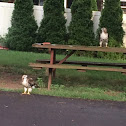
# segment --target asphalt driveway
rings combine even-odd
[[[78,99],[70,99],[55,97],[36,95],[26,96],[28,95],[22,95],[18,93],[16,93],[4,92],[0,91],[0,126],[126,126],[126,102],[121,102],[101,101],[94,101]]]

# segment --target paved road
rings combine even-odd
[[[47,96],[33,95],[29,96],[23,95],[17,93],[1,92],[0,90],[0,126],[126,126],[126,102],[120,102],[100,101],[95,101],[76,99],[69,99],[54,97]]]

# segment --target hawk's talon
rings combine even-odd
[[[25,92],[23,93],[21,94],[28,94]]]
[[[31,95],[29,92],[26,94]]]

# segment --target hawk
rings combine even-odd
[[[29,94],[33,91],[31,90],[35,88],[35,87],[39,87],[37,85],[32,78],[28,78],[28,75],[23,75],[22,78],[22,84],[24,87],[24,92],[21,94],[26,94],[31,95]]]
[[[101,32],[102,31],[100,35],[100,44],[99,42],[100,46],[101,47],[105,47],[103,46],[107,47],[108,45],[108,36],[107,29],[105,28],[101,28]]]

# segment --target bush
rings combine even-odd
[[[122,10],[120,4],[120,0],[105,0],[105,5],[103,10],[102,11],[100,20],[100,24],[99,26],[101,30],[102,27],[106,27],[108,31],[109,35],[109,38],[113,38],[115,42],[115,44],[113,45],[120,46],[122,44],[123,40],[123,36],[124,32],[122,26]]]
[[[93,11],[97,11],[98,9],[97,8],[97,4],[96,0],[91,0],[92,10]]]
[[[57,44],[65,44],[66,31],[66,27],[65,25],[66,21],[64,15],[64,9],[62,4],[63,4],[62,0],[46,0],[44,3],[44,17],[41,22],[41,24],[38,31],[38,36],[37,38],[38,42],[49,42]]]
[[[14,9],[11,21],[11,27],[9,29],[8,33],[6,37],[7,45],[10,49],[14,50],[25,51],[30,51],[32,49],[32,45],[35,41],[36,35],[37,25],[33,15],[33,1],[29,0],[16,0],[15,3]]]
[[[118,47],[119,45],[119,44],[113,37],[109,37],[108,46],[111,47]],[[121,46],[121,45],[120,44],[120,46]]]
[[[70,23],[70,26],[68,27],[69,31],[69,36],[70,38],[68,42],[69,44],[78,45],[84,45],[89,46],[94,45],[94,40],[93,25],[93,21],[91,19],[92,15],[91,2],[90,0],[74,0],[71,7],[72,19]]]
[[[0,36],[0,46],[2,46],[6,47],[6,43],[5,38]]]

